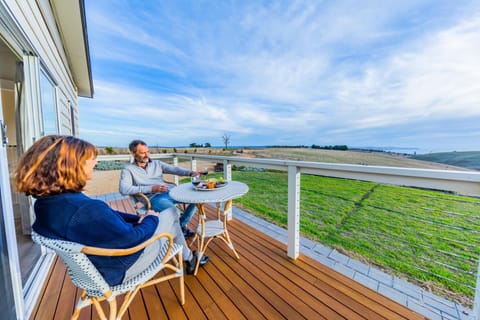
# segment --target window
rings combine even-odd
[[[53,83],[47,75],[42,71],[40,74],[40,87],[41,105],[43,124],[43,130],[42,135],[55,134],[59,133],[58,128],[58,121],[56,105],[55,92],[55,87]]]

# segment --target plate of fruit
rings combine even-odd
[[[195,190],[202,191],[211,191],[220,189],[226,187],[229,183],[222,178],[209,178],[209,179],[201,181],[195,186],[194,187]]]

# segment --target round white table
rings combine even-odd
[[[210,189],[198,190],[190,183],[185,183],[173,188],[169,191],[169,195],[175,200],[179,202],[200,204],[203,203],[214,203],[223,202],[240,197],[248,192],[248,186],[242,182],[234,181],[229,181],[226,186],[216,189]]]
[[[197,250],[198,248],[198,256],[197,263],[194,274],[198,271],[199,262],[207,249],[209,243],[216,238],[222,239],[234,253],[237,259],[240,259],[229,236],[227,228],[227,218],[226,211],[231,207],[233,199],[240,197],[248,192],[248,186],[242,182],[234,181],[228,181],[226,186],[216,189],[210,189],[198,190],[190,183],[184,183],[170,190],[169,193],[170,197],[179,202],[196,204],[199,216],[199,223],[197,227],[195,236],[192,242],[198,241]],[[208,203],[216,203],[217,213],[216,219],[207,220],[204,207]],[[224,202],[223,211],[220,205]]]

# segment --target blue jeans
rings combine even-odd
[[[166,193],[159,193],[154,195],[150,200],[151,202],[152,210],[159,212],[172,207],[178,210],[176,207],[176,204],[179,203],[170,197],[168,192]],[[179,219],[180,225],[184,229],[192,217],[196,210],[196,206],[193,204],[189,204],[185,210],[181,215]]]
[[[156,235],[164,232],[168,232],[172,235],[174,243],[179,244],[183,246],[182,257],[184,261],[190,261],[192,257],[192,253],[187,244],[180,228],[178,219],[178,213],[176,209],[171,209],[163,212],[159,217],[159,223],[155,232]],[[146,247],[142,254],[138,258],[133,265],[128,268],[125,275],[125,279],[127,279],[137,275],[153,262],[157,257],[162,244],[162,240],[159,240]]]

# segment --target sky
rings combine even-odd
[[[152,146],[187,146],[192,143],[223,146],[223,135],[230,136],[230,146],[299,145],[346,145],[350,147],[377,147],[407,149],[418,153],[480,150],[480,0],[455,0],[340,1],[182,0],[146,1],[108,0],[85,0],[88,36],[95,98],[80,98],[80,136],[98,146],[126,147],[132,139],[142,139]]]

